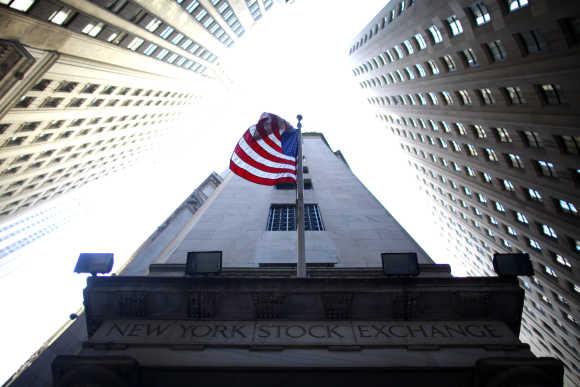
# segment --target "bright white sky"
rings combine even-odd
[[[245,129],[255,122],[263,111],[275,113],[294,123],[297,113],[304,115],[304,130],[322,132],[333,148],[341,150],[356,175],[431,255],[439,263],[444,254],[429,220],[430,209],[415,188],[414,176],[384,127],[374,118],[375,113],[367,103],[351,72],[352,65],[347,54],[350,41],[385,4],[385,0],[360,0],[356,2],[331,0],[297,0],[294,4],[273,9],[221,60],[235,84],[225,91],[218,91],[184,121],[180,141],[169,144],[171,152],[164,152],[163,144],[159,144],[157,158],[143,162],[137,167],[106,179],[61,199],[60,203],[72,200],[80,204],[81,210],[75,210],[76,218],[70,225],[12,255],[0,267],[0,308],[3,318],[0,334],[0,383],[5,380],[81,306],[85,277],[72,272],[79,252],[114,252],[117,269],[211,171],[220,173],[227,169],[230,154]]]

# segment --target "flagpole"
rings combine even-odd
[[[296,224],[297,232],[297,272],[296,274],[297,278],[306,278],[305,246],[305,232],[304,228],[305,224],[304,219],[303,177],[302,154],[302,135],[301,131],[302,125],[301,121],[303,117],[299,114],[297,117],[298,122],[297,126],[298,134],[298,144],[296,170],[296,200],[297,220]]]

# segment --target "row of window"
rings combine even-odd
[[[460,191],[468,198],[475,201],[480,206],[487,207],[489,203],[495,211],[505,216],[507,215],[508,211],[503,203],[498,200],[488,200],[485,194],[474,192],[470,187],[462,186]],[[429,183],[433,190],[438,192],[443,196],[448,197],[452,202],[460,204],[462,208],[469,209],[469,204],[451,192],[444,192],[440,187],[436,188],[433,183]],[[539,233],[547,238],[558,239],[556,232],[553,227],[545,223],[537,222],[539,229]],[[528,227],[530,223],[527,218],[523,213],[516,210],[510,210],[513,214],[513,219],[521,225]],[[578,212],[574,204],[566,201],[556,199],[556,203],[565,203],[559,206],[562,212],[566,211],[570,209],[572,214],[577,215]],[[571,250],[576,253],[580,253],[580,240],[568,236],[567,240],[570,244]],[[459,187],[456,183],[444,176],[439,175],[439,180],[444,184],[448,183],[454,190],[459,191]],[[527,238],[528,245],[535,250],[541,252],[542,248],[539,242],[531,238]],[[427,171],[424,167],[420,167],[415,164],[415,167],[426,175],[429,174],[433,179],[437,179],[436,175],[431,170]],[[517,238],[517,233],[513,227],[506,228],[506,232],[512,236]],[[473,211],[476,217],[484,217],[480,209],[481,208],[474,207]],[[494,226],[498,226],[498,221],[492,216],[488,216],[489,222]],[[485,181],[491,183],[491,176],[485,172],[479,172],[484,177]],[[489,229],[485,229],[488,237],[494,239],[494,233]],[[511,249],[511,244],[506,240],[501,241],[506,248]],[[473,221],[473,226],[478,229],[481,228],[479,221]],[[508,181],[509,190],[515,189],[512,183]],[[462,211],[460,215],[465,221],[469,221]],[[433,162],[437,164],[438,158],[432,155]],[[472,170],[472,174],[476,175],[476,171]],[[411,151],[407,146],[407,151]]]
[[[376,97],[369,97],[367,101],[371,104],[386,106],[445,106],[458,104],[464,106],[469,106],[473,105],[473,100],[472,96],[476,95],[479,101],[483,105],[493,105],[497,103],[497,95],[491,88],[483,88],[472,90],[464,89],[452,91],[445,90],[441,91],[422,92],[411,94],[396,95]],[[552,106],[566,104],[567,102],[558,84],[539,84],[534,87],[540,96],[543,104]],[[520,105],[528,103],[519,86],[507,86],[499,89],[500,93],[509,104],[514,105]]]
[[[175,0],[181,7],[191,15],[193,19],[223,44],[227,47],[233,46],[234,41],[229,35],[211,15],[203,5],[202,6],[198,0]],[[241,31],[238,27],[238,30],[241,34],[243,27]]]
[[[377,24],[354,45],[349,49],[349,54],[352,54],[366,43],[370,39],[378,33],[379,29],[382,29],[391,22],[407,8],[414,4],[414,0],[410,0],[408,5],[403,1],[398,5],[391,9],[387,16],[384,16],[381,25]],[[471,16],[473,24],[477,27],[487,24],[491,21],[491,15],[489,10],[484,1],[477,1],[467,9],[467,14]],[[463,34],[464,30],[461,22],[456,15],[451,15],[444,20],[445,24],[451,37],[454,37]],[[433,24],[426,31],[433,44],[437,44],[443,42],[443,35],[437,25]],[[514,12],[524,7],[528,6],[528,0],[505,0],[506,12]],[[416,41],[421,50],[426,47],[424,39],[420,34],[416,34],[421,41]]]
[[[407,9],[413,6],[416,0],[403,0],[396,5],[382,18],[381,22],[376,24],[362,37],[350,48],[349,53],[351,55],[357,50],[363,46],[369,40],[374,36],[378,35],[379,29],[382,30],[391,23],[398,17]]]
[[[26,7],[13,7],[11,2],[8,6],[26,12],[30,16],[59,25],[75,32],[84,34],[90,37],[104,41],[176,66],[202,74],[207,69],[204,65],[166,49],[159,47],[155,44],[145,40],[140,37],[121,30],[103,21],[51,1],[38,2],[30,0]],[[146,16],[153,19],[153,16],[147,14],[143,9],[132,4],[125,0],[117,0],[110,5],[110,9],[122,16],[126,14],[125,18],[136,23],[142,20]],[[200,51],[190,39],[182,41],[181,46],[190,41],[190,52],[215,60],[207,50]],[[168,25],[164,30],[174,29]],[[149,26],[156,26],[154,22]]]

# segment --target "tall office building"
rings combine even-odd
[[[226,0],[165,0],[161,1],[131,0],[74,0],[70,1],[36,0],[6,0],[0,4],[0,217],[4,220],[21,211],[125,167],[167,139],[178,138],[185,119],[190,130],[199,100],[217,83],[224,79],[219,58],[258,20],[276,4],[271,0],[230,1]]]
[[[354,40],[348,52],[353,62],[353,73],[393,140],[398,142],[417,175],[418,184],[432,201],[441,229],[447,233],[448,243],[462,259],[469,275],[488,275],[492,273],[491,258],[494,252],[525,252],[530,254],[536,274],[534,278],[520,280],[527,292],[521,337],[531,344],[535,352],[561,358],[565,365],[568,384],[577,385],[580,373],[579,342],[580,287],[579,283],[580,221],[578,210],[580,177],[580,136],[578,131],[580,99],[580,4],[574,1],[518,0],[485,0],[419,1],[390,1]]]
[[[84,294],[85,311],[32,364],[7,385],[12,386],[45,386],[64,387],[89,384],[93,386],[188,386],[193,382],[215,386],[296,385],[310,386],[399,385],[422,387],[428,385],[477,387],[538,385],[547,387],[562,385],[563,367],[556,359],[537,358],[517,339],[524,295],[515,277],[451,278],[449,265],[434,265],[431,260],[351,172],[340,152],[333,152],[320,133],[304,134],[305,212],[307,278],[296,278],[296,245],[295,188],[284,183],[275,187],[255,185],[231,173],[222,180],[216,175],[210,176],[198,190],[204,203],[192,194],[137,251],[128,265],[116,276],[89,277]]]

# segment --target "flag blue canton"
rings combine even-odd
[[[298,149],[298,141],[299,135],[297,129],[291,128],[293,129],[288,129],[282,133],[281,138],[281,144],[282,150],[285,155],[293,157],[297,157]]]

